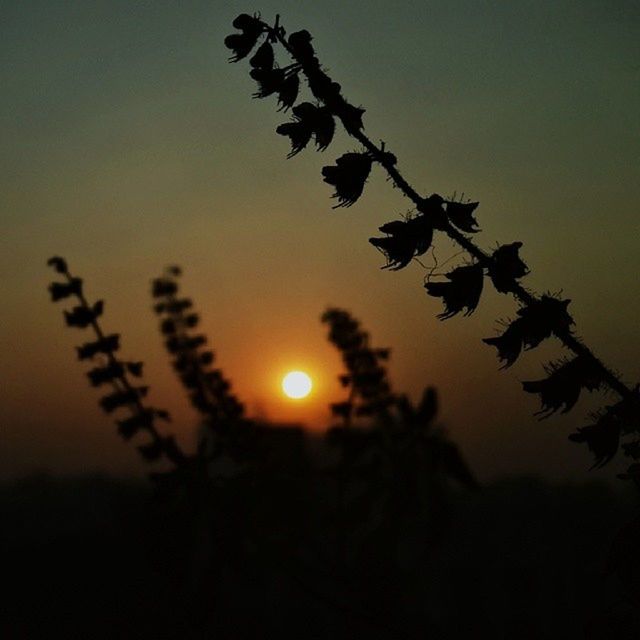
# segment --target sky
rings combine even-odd
[[[0,476],[17,476],[44,469],[56,474],[97,472],[138,476],[145,471],[132,446],[119,440],[111,419],[101,414],[72,348],[87,338],[63,326],[61,309],[50,303],[46,287],[53,277],[45,262],[52,255],[65,255],[73,272],[84,278],[88,297],[106,300],[104,327],[122,334],[123,355],[145,361],[151,401],[173,412],[172,430],[189,449],[198,423],[171,371],[151,308],[150,281],[170,263],[183,266],[182,291],[193,299],[218,362],[251,413],[279,422],[304,422],[318,431],[329,423],[328,403],[343,397],[336,379],[342,366],[318,318],[327,306],[345,307],[363,322],[376,346],[391,347],[390,375],[395,389],[416,398],[430,384],[440,392],[441,420],[483,482],[516,472],[559,480],[609,479],[627,465],[622,457],[601,471],[587,471],[592,462],[586,449],[566,440],[588,412],[615,397],[585,397],[569,415],[537,421],[538,398],[522,392],[520,381],[543,377],[542,363],[563,353],[553,340],[526,354],[513,368],[500,372],[495,350],[480,342],[498,331],[497,320],[515,315],[515,302],[486,288],[474,316],[439,322],[440,302],[423,292],[424,269],[415,263],[397,274],[379,269],[385,260],[367,241],[381,224],[407,213],[410,205],[374,168],[363,197],[350,209],[332,210],[331,188],[322,182],[321,168],[358,145],[341,134],[322,155],[310,149],[287,161],[288,142],[274,131],[289,116],[276,111],[275,99],[255,100],[246,61],[228,65],[224,39],[236,14],[258,12],[269,22],[279,13],[286,30],[309,29],[319,58],[350,102],[365,107],[365,132],[397,155],[400,171],[418,191],[479,200],[477,242],[487,250],[518,240],[531,271],[524,283],[537,292],[560,292],[570,299],[578,334],[631,386],[640,380],[639,302],[640,108],[640,4],[629,1],[482,2],[264,1],[259,7],[236,2],[27,1],[1,2],[0,47],[0,262],[4,311],[0,317]],[[284,400],[277,385],[288,369],[306,369],[316,384],[307,402]],[[434,253],[441,264],[458,252],[448,240],[438,237]]]

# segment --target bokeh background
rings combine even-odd
[[[144,360],[152,401],[174,413],[173,429],[189,447],[198,424],[169,366],[151,309],[150,280],[168,264],[183,265],[183,291],[194,298],[218,361],[253,414],[278,422],[303,422],[319,432],[330,420],[327,404],[343,397],[335,378],[342,369],[318,319],[327,304],[347,308],[369,328],[375,345],[392,347],[391,375],[397,389],[416,397],[427,383],[440,390],[443,421],[482,481],[524,472],[555,480],[584,478],[591,461],[586,450],[566,438],[604,398],[583,399],[571,415],[536,421],[537,397],[522,393],[520,381],[543,376],[542,363],[562,353],[553,341],[526,355],[511,369],[500,373],[495,351],[480,341],[496,332],[496,320],[515,314],[514,302],[487,289],[475,316],[438,322],[439,300],[425,296],[419,264],[394,274],[379,270],[384,258],[366,242],[379,225],[406,212],[410,206],[375,170],[361,200],[351,209],[332,211],[331,189],[321,181],[320,168],[356,146],[342,135],[322,156],[310,149],[287,161],[288,142],[274,128],[288,119],[271,100],[255,101],[246,61],[230,66],[223,42],[237,13],[259,11],[269,21],[279,12],[287,30],[309,29],[320,59],[351,102],[365,106],[365,131],[397,154],[401,171],[419,191],[479,199],[480,245],[487,249],[519,239],[532,272],[525,284],[540,292],[553,291],[570,298],[579,333],[631,385],[640,379],[638,324],[640,105],[640,6],[634,1],[405,2],[265,0],[259,5],[215,1],[93,2],[0,2],[0,127],[0,268],[4,308],[0,318],[0,471],[5,478],[44,469],[60,475],[99,471],[126,476],[144,473],[134,448],[121,442],[110,419],[100,413],[72,349],[84,336],[64,328],[60,309],[49,303],[47,257],[59,253],[85,281],[89,297],[106,299],[105,328],[122,333],[124,355]],[[280,375],[291,368],[307,369],[317,384],[309,401],[295,404],[280,397]],[[458,251],[441,238],[434,249],[440,264]],[[625,465],[621,460],[590,476],[609,479]]]

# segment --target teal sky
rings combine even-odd
[[[327,423],[326,403],[340,399],[338,357],[328,344],[318,318],[327,304],[348,308],[368,327],[376,344],[393,348],[391,372],[396,388],[417,396],[424,385],[435,384],[442,396],[442,419],[483,480],[509,473],[536,473],[552,478],[583,478],[591,462],[586,450],[567,441],[566,435],[607,398],[586,399],[568,416],[536,422],[537,399],[521,392],[520,381],[542,377],[542,363],[562,353],[554,342],[528,353],[508,372],[499,372],[494,350],[480,342],[495,332],[497,319],[515,314],[516,303],[487,289],[475,316],[438,322],[439,301],[423,294],[423,270],[416,264],[397,274],[379,270],[384,259],[366,242],[379,225],[406,212],[409,206],[375,170],[360,202],[347,210],[331,211],[331,189],[321,181],[320,168],[356,145],[341,135],[322,156],[310,149],[287,161],[288,144],[274,129],[289,118],[276,110],[275,100],[254,101],[246,61],[230,66],[223,42],[237,13],[259,11],[269,21],[279,12],[287,31],[308,28],[321,61],[352,103],[364,105],[366,133],[395,152],[403,175],[422,193],[461,194],[480,202],[478,244],[487,249],[519,239],[532,272],[525,283],[537,291],[560,291],[571,300],[579,334],[631,385],[640,379],[639,303],[640,231],[640,5],[636,2],[467,2],[265,2],[258,7],[234,2],[0,2],[0,217],[0,259],[5,307],[0,324],[0,422],[2,437],[0,464],[6,476],[45,467],[59,473],[101,469],[113,473],[137,473],[141,467],[132,448],[118,440],[111,421],[100,414],[71,348],[83,339],[62,326],[61,311],[48,302],[46,258],[60,253],[85,280],[90,296],[106,298],[105,326],[123,334],[124,353],[145,360],[153,398],[173,411],[182,441],[190,443],[196,422],[168,366],[150,308],[149,281],[171,262],[184,266],[183,291],[194,298],[221,365],[250,409],[280,421],[303,420],[317,427]],[[306,405],[291,406],[277,396],[280,372],[306,366],[316,377],[317,392]],[[440,263],[458,251],[441,238],[435,248]],[[590,477],[610,477],[625,463],[621,461]]]

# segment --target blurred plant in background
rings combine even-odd
[[[452,478],[468,488],[477,486],[457,447],[434,422],[437,410],[436,390],[428,387],[416,408],[406,396],[393,393],[384,364],[390,350],[370,348],[369,337],[347,311],[329,308],[321,317],[329,327],[329,339],[341,352],[347,371],[339,380],[349,392],[348,400],[331,404],[332,414],[342,422],[326,431],[326,446],[311,452],[303,430],[298,426],[276,425],[246,417],[244,408],[221,369],[212,367],[216,359],[206,336],[197,331],[200,320],[192,300],[179,294],[180,267],[172,266],[152,282],[152,294],[161,334],[172,366],[204,425],[195,453],[185,454],[172,436],[159,435],[154,420],[170,418],[166,412],[142,404],[148,388],[133,386],[127,375],[141,376],[142,363],[118,360],[119,334],[105,335],[98,321],[105,307],[102,301],[90,305],[84,295],[81,280],[71,275],[63,258],[55,257],[48,262],[66,281],[52,283],[49,288],[53,302],[73,297],[80,303],[64,313],[67,326],[93,329],[97,339],[78,348],[79,358],[92,360],[97,366],[87,374],[93,386],[112,385],[113,391],[99,402],[107,413],[128,409],[130,416],[118,422],[118,430],[127,441],[141,430],[151,434],[152,442],[138,447],[147,461],[166,459],[170,467],[150,474],[158,494],[169,508],[176,545],[188,547],[189,565],[181,591],[202,628],[228,633],[223,611],[252,596],[253,583],[281,576],[343,619],[338,628],[348,629],[354,620],[396,634],[404,627],[402,595],[424,579],[423,563],[436,551],[448,523],[448,480]]]

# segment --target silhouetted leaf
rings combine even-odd
[[[166,318],[160,323],[160,328],[161,332],[165,335],[172,335],[176,333],[176,326],[174,320],[170,318]]]
[[[416,415],[418,422],[424,426],[430,424],[437,414],[438,408],[437,390],[433,387],[427,387],[424,391],[420,404],[418,406]]]
[[[135,377],[141,377],[143,369],[143,362],[138,361],[136,362],[127,362],[126,367],[128,372]]]
[[[306,62],[312,59],[315,54],[314,50],[310,43],[313,39],[310,33],[306,29],[290,34],[288,41],[289,47],[290,47],[295,58],[302,62]]]
[[[288,136],[290,138],[291,146],[291,151],[288,153],[287,158],[291,158],[307,146],[311,138],[312,132],[309,126],[305,123],[301,121],[280,124],[275,131],[280,135]]]
[[[519,310],[517,314],[521,317],[523,324],[523,342],[526,349],[534,348],[543,340],[554,334],[558,335],[568,330],[574,322],[566,310],[571,300],[561,300],[544,294],[540,299]]]
[[[434,193],[420,201],[417,208],[419,212],[423,215],[433,229],[446,230],[448,225],[448,218],[443,206],[446,201],[438,194]]]
[[[246,57],[256,45],[258,39],[263,32],[264,28],[258,18],[246,14],[242,14],[233,21],[233,27],[241,30],[242,34],[233,34],[226,37],[224,42],[226,47],[232,50],[234,55],[229,58],[229,62],[236,62]]]
[[[274,64],[274,54],[273,49],[270,43],[266,41],[258,48],[254,56],[248,61],[252,68],[272,69]]]
[[[339,417],[346,419],[350,417],[353,407],[352,403],[348,402],[341,402],[339,403],[334,403],[330,404],[330,410],[334,416]]]
[[[186,459],[186,458],[177,444],[173,436],[169,436],[164,438],[163,439],[163,443],[164,455],[172,462],[177,465],[181,465]]]
[[[385,370],[381,368],[374,368],[364,371],[359,371],[352,374],[352,381],[354,385],[364,388],[369,387],[376,386],[382,382],[386,374]]]
[[[218,369],[204,373],[204,378],[209,386],[210,389],[214,390],[215,394],[223,395],[229,391],[231,387],[230,383],[224,378],[221,370]]]
[[[350,370],[370,369],[376,367],[379,357],[374,350],[367,348],[351,348],[343,354],[343,358],[346,365]]]
[[[351,383],[351,376],[348,374],[343,374],[345,375],[340,375],[338,378],[340,383],[342,387],[348,387]]]
[[[66,323],[69,327],[85,328],[93,322],[101,315],[103,307],[103,302],[98,300],[92,308],[89,308],[82,305],[76,306],[70,311],[65,310],[64,315]]]
[[[103,410],[107,413],[111,413],[117,408],[131,404],[135,404],[138,400],[146,394],[148,389],[145,387],[136,388],[114,392],[104,397],[100,400],[100,404]]]
[[[335,123],[333,117],[327,108],[317,106],[308,102],[297,104],[292,110],[295,121],[278,126],[276,132],[281,135],[289,136],[291,141],[292,149],[287,158],[292,157],[306,146],[314,134],[318,150],[324,150],[331,143],[335,129]]]
[[[519,318],[509,325],[502,335],[491,338],[482,339],[484,343],[494,346],[498,349],[498,358],[505,363],[501,368],[506,368],[512,365],[517,359],[521,352],[523,344],[522,324]]]
[[[280,106],[278,110],[287,110],[293,106],[297,98],[299,90],[299,79],[297,73],[293,73],[288,75],[280,87],[278,94],[278,103]]]
[[[173,280],[165,278],[158,278],[153,280],[152,285],[152,295],[154,298],[171,296],[177,293],[178,287],[176,283]]]
[[[599,388],[603,383],[601,370],[589,358],[577,357],[572,360],[548,364],[545,369],[549,375],[546,379],[535,381],[522,382],[524,391],[531,393],[540,393],[542,408],[535,414],[545,418],[560,410],[566,414],[576,403],[583,388],[592,391]]]
[[[529,271],[526,265],[519,257],[519,250],[522,246],[522,242],[516,242],[509,244],[500,246],[492,255],[492,263],[489,269],[489,274],[497,291],[504,293],[508,292],[513,288],[514,281],[527,275]]]
[[[187,338],[184,342],[186,348],[189,349],[194,350],[206,344],[207,340],[206,336],[202,335],[197,335],[195,336],[191,336]]]
[[[448,218],[452,224],[462,231],[469,233],[474,233],[479,231],[478,223],[472,215],[479,203],[478,202],[468,203],[455,202],[449,201],[446,206],[446,213]]]
[[[78,296],[82,296],[82,279],[78,278],[73,278],[68,282],[62,283],[54,282],[49,285],[49,291],[51,295],[51,301],[54,302],[64,299],[73,295]]]
[[[193,304],[191,300],[187,298],[183,299],[179,299],[175,300],[165,303],[165,310],[169,313],[180,313],[185,310],[192,307]]]
[[[224,376],[222,375],[222,371],[218,369],[213,369],[215,370],[208,371],[204,374],[204,378],[207,382],[212,388],[216,387],[224,382]]]
[[[362,117],[366,110],[360,107],[356,107],[350,104],[345,101],[340,110],[340,115],[343,125],[348,133],[353,134],[363,129]]]
[[[569,439],[574,442],[581,443],[586,443],[589,449],[593,454],[595,458],[595,462],[592,468],[599,468],[603,466],[614,457],[618,449],[621,430],[619,421],[613,412],[606,410],[595,416],[596,420],[593,424],[578,429],[576,433],[569,435]]]
[[[535,300],[530,304],[521,308],[518,312],[518,318],[511,323],[502,335],[492,338],[483,339],[484,342],[497,347],[500,359],[505,361],[503,369],[513,364],[521,352],[522,348],[529,349],[536,347],[543,340],[554,334],[561,334],[569,329],[574,322],[566,310],[570,300],[560,300],[543,294],[539,300]]]
[[[426,215],[421,214],[405,221],[397,220],[382,225],[379,230],[389,235],[383,238],[370,238],[369,242],[384,253],[388,263],[383,267],[392,270],[398,270],[408,265],[414,257],[422,255],[429,249],[433,238],[433,228]]]
[[[316,112],[312,127],[313,129],[317,148],[319,151],[323,151],[328,147],[332,140],[335,132],[335,121],[330,111],[325,107],[319,107]]]
[[[484,276],[484,269],[478,264],[457,267],[446,275],[450,282],[426,283],[425,287],[429,296],[442,297],[445,307],[445,311],[437,316],[441,320],[450,318],[465,309],[465,316],[472,314],[479,302],[483,286]]]
[[[199,374],[197,370],[192,369],[188,371],[181,374],[180,378],[184,386],[189,389],[197,389],[200,385],[200,378]]]
[[[52,267],[53,267],[55,271],[61,274],[68,274],[68,269],[66,261],[61,257],[55,256],[48,259],[47,264]]]
[[[394,401],[400,415],[401,425],[411,430],[417,428],[424,431],[430,427],[437,413],[438,408],[437,395],[435,388],[431,387],[427,387],[423,392],[420,404],[416,407],[413,406],[409,398],[405,395],[397,396]]]
[[[86,372],[92,386],[99,386],[106,383],[111,382],[115,379],[122,377],[124,369],[121,363],[117,362],[113,362],[103,367],[98,367]]]
[[[190,351],[194,350],[203,345],[206,344],[206,337],[203,335],[189,336],[189,337],[174,335],[165,340],[165,345],[168,351],[172,353],[178,353],[183,350]]]
[[[111,334],[96,341],[87,343],[77,348],[78,358],[80,360],[89,359],[100,353],[109,354],[119,350],[119,334]]]
[[[413,425],[416,419],[416,412],[411,401],[407,395],[402,394],[397,396],[395,400],[395,404],[399,414],[401,423],[403,425]]]
[[[258,89],[253,95],[254,98],[264,98],[280,91],[285,81],[285,71],[279,68],[269,69],[259,69],[255,68],[251,70],[250,75],[258,84]]]
[[[186,327],[191,328],[195,328],[199,323],[199,317],[197,314],[193,313],[194,314],[189,314],[184,317],[184,323]]]
[[[206,351],[200,354],[200,360],[201,364],[207,366],[212,364],[214,360],[214,356],[213,352],[209,351]]]
[[[336,166],[325,166],[322,170],[323,178],[325,182],[335,187],[334,198],[338,198],[339,203],[332,208],[348,207],[355,203],[362,193],[366,181],[370,173],[372,162],[371,157],[364,153],[346,153],[336,160]]]
[[[153,426],[155,410],[148,409],[143,410],[126,419],[117,421],[119,434],[126,440],[128,440],[139,431],[148,429]]]

